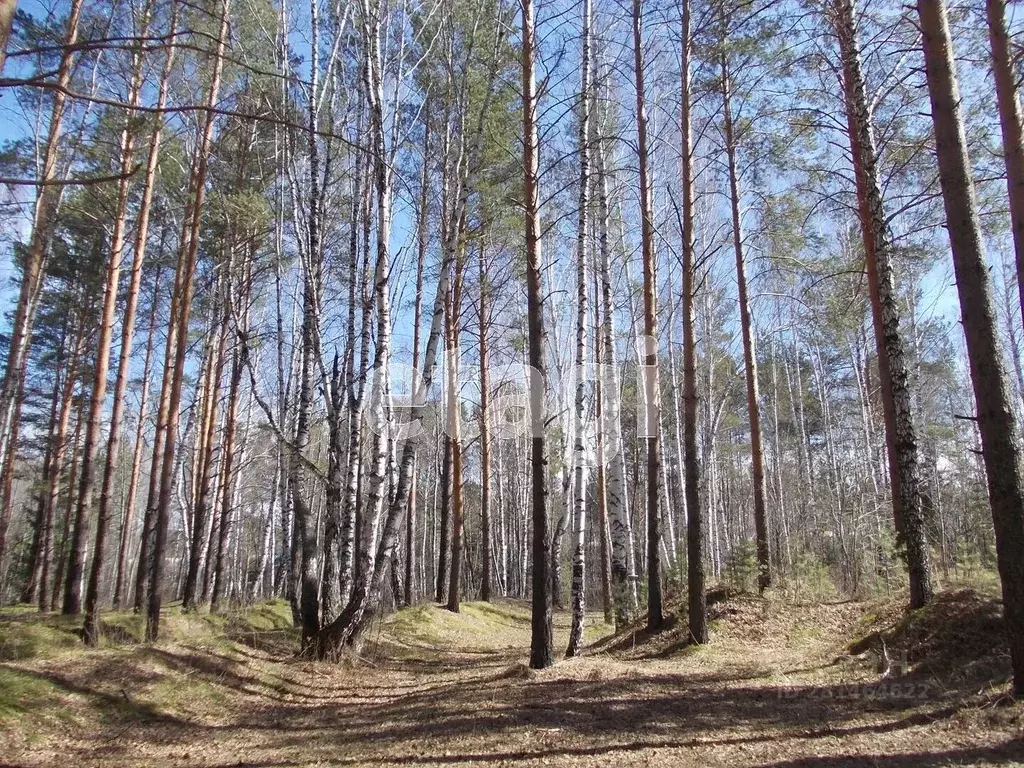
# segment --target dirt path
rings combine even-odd
[[[940,681],[912,676],[879,682],[875,670],[847,660],[834,664],[834,634],[856,622],[864,607],[855,605],[777,609],[754,603],[721,614],[709,648],[681,649],[671,634],[654,644],[621,639],[615,647],[596,645],[589,656],[535,674],[523,667],[529,622],[521,608],[509,606],[451,620],[435,609],[422,609],[409,626],[389,625],[380,631],[364,665],[357,667],[305,663],[290,659],[271,634],[242,639],[229,651],[193,648],[141,649],[118,661],[119,681],[111,680],[111,664],[96,653],[74,667],[35,662],[15,665],[19,671],[59,685],[79,711],[74,719],[47,725],[33,736],[10,737],[2,757],[15,766],[184,766],[507,765],[826,766],[1024,765],[1021,705],[1000,706],[998,694],[947,689]],[[158,708],[144,703],[156,683],[181,678],[177,699]],[[560,620],[559,645],[567,634]]]

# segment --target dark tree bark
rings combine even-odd
[[[430,103],[429,98],[424,108],[428,116],[425,121],[423,166],[420,184],[420,195],[417,213],[417,261],[413,324],[413,340],[412,357],[414,373],[410,391],[415,393],[419,384],[419,376],[423,295],[423,281],[426,253],[429,242],[429,204],[428,191],[430,178],[428,156],[430,144],[430,126],[429,111]],[[417,487],[418,465],[414,459],[411,473],[406,524],[405,590],[404,601],[406,605],[412,605],[416,600],[415,576],[417,572],[417,565],[414,541],[417,523]]]
[[[1007,185],[1020,305],[1024,318],[1024,134],[1021,111],[1016,86],[1015,63],[1005,19],[1005,0],[986,0],[985,6],[992,56],[992,65],[1007,176]]]
[[[79,361],[82,353],[85,338],[83,329],[79,327],[75,334],[62,380],[59,412],[53,436],[53,442],[48,451],[46,472],[47,488],[43,503],[38,562],[38,598],[40,611],[48,611],[50,607],[50,590],[48,580],[53,550],[53,526],[60,493],[60,478],[68,446],[67,434],[74,403]]]
[[[921,608],[930,600],[932,593],[922,497],[917,435],[913,416],[909,373],[905,356],[903,335],[900,329],[900,313],[892,260],[892,241],[884,211],[871,118],[861,68],[854,0],[834,0],[832,9],[843,65],[843,82],[863,241],[878,359],[897,541],[905,550],[910,580],[910,607]]]
[[[539,152],[537,126],[537,98],[535,76],[535,21],[533,0],[521,0],[522,32],[521,62],[524,148],[524,184],[529,360],[533,375],[530,386],[531,459],[532,553],[532,626],[530,666],[535,669],[542,669],[554,664],[553,651],[552,608],[550,589],[550,547],[547,499],[548,468],[545,435],[546,362],[545,358],[544,301],[541,268],[541,228],[539,204]]]
[[[761,593],[771,586],[770,550],[765,499],[765,484],[757,358],[752,323],[740,211],[739,171],[737,161],[737,143],[731,105],[731,79],[725,46],[727,39],[726,20],[722,15],[723,36],[720,54],[721,84],[723,103],[723,119],[728,169],[732,218],[732,238],[735,255],[739,306],[745,365],[748,415],[750,433],[755,527],[758,568],[758,588]]]
[[[50,406],[47,422],[47,435],[42,465],[44,489],[39,493],[28,562],[28,576],[19,601],[28,604],[36,603],[39,595],[44,546],[52,548],[52,508],[48,504],[49,494],[46,488],[50,481],[51,463],[55,451],[59,449],[57,434],[60,430],[59,426],[66,402],[70,412],[70,394],[66,389],[70,351],[68,342],[72,326],[69,318],[65,317],[61,327],[59,344],[56,349]],[[65,422],[60,442],[65,441],[67,424]],[[51,541],[45,540],[48,535]]]
[[[565,607],[561,565],[563,540],[568,524],[567,516],[563,513],[558,519],[551,537],[550,554],[550,572],[551,576],[550,585],[552,606],[559,610],[564,610]]]
[[[46,612],[57,607],[60,600],[68,562],[68,550],[71,534],[75,497],[72,489],[76,488],[81,442],[81,433],[85,418],[85,408],[84,395],[80,392],[77,398],[78,411],[76,417],[76,425],[71,445],[71,458],[64,512],[61,538],[55,557],[56,571],[50,591],[42,590],[40,598],[40,611]],[[44,562],[44,567],[47,572],[49,563]],[[58,501],[54,500],[54,506]]]
[[[491,459],[489,406],[488,349],[487,338],[490,322],[489,307],[487,300],[491,289],[487,279],[485,265],[485,248],[481,242],[478,257],[479,283],[479,339],[480,405],[481,481],[481,582],[480,589],[481,599],[485,602],[489,602],[491,598],[492,581],[491,510]]]
[[[996,541],[997,562],[1001,580],[1005,622],[1014,673],[1014,693],[1024,695],[1024,484],[1021,442],[1011,402],[1011,394],[1000,343],[971,170],[960,109],[960,96],[945,4],[942,0],[918,0],[917,7],[922,35],[927,82],[932,110],[939,172],[974,393]]]
[[[325,480],[325,515],[323,547],[324,552],[321,582],[321,608],[322,624],[326,625],[336,617],[341,608],[340,554],[339,543],[344,489],[346,437],[344,431],[343,409],[345,396],[339,357],[336,352],[331,373],[323,372],[323,385],[328,419],[328,468]]]
[[[695,262],[693,144],[692,135],[690,63],[691,49],[691,13],[689,0],[683,0],[681,41],[682,49],[681,92],[681,133],[682,253],[683,391],[684,411],[683,439],[687,529],[687,575],[689,635],[692,643],[701,644],[708,643],[707,611],[705,590],[703,514],[700,493],[702,479],[698,449],[697,413],[698,409],[695,325],[696,266]]]
[[[232,353],[232,363],[225,417],[221,473],[221,494],[220,517],[211,601],[211,612],[220,612],[229,595],[228,562],[228,549],[231,535],[235,499],[234,495],[237,445],[238,415],[244,361],[240,345],[235,344]],[[237,293],[228,288],[229,313],[240,327],[234,328],[236,335],[243,336],[247,333],[247,322],[252,264],[255,260],[255,254],[251,254],[242,269],[242,274]]]
[[[446,432],[443,438],[443,455],[440,476],[441,494],[438,526],[439,530],[439,541],[437,559],[437,568],[435,592],[435,601],[440,604],[445,602],[445,596],[447,592],[447,580],[449,575],[450,531],[451,525],[450,521],[452,460],[452,442],[450,437]]]
[[[649,168],[646,105],[642,32],[642,0],[634,0],[632,15],[634,66],[636,93],[642,247],[643,255],[644,339],[644,388],[646,459],[647,570],[648,584],[647,629],[652,632],[659,631],[663,625],[663,616],[660,551],[661,547],[661,517],[659,509],[659,481],[661,473],[660,440],[660,392],[658,372],[656,283],[654,245],[654,227]]]
[[[458,397],[459,345],[459,325],[461,317],[461,293],[464,252],[459,252],[453,265],[455,273],[452,283],[452,293],[446,324],[447,407],[446,412],[446,422],[451,445],[451,495],[452,529],[450,569],[448,589],[447,609],[453,612],[459,612],[464,554],[463,449],[461,437],[461,404]],[[464,216],[457,222],[460,230],[465,228]]]

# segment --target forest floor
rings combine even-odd
[[[530,613],[523,603],[465,604],[459,616],[430,605],[406,609],[373,626],[362,657],[335,665],[295,659],[295,636],[285,604],[273,603],[228,618],[170,615],[170,638],[155,647],[137,642],[142,622],[128,615],[108,616],[104,649],[84,651],[65,618],[40,618],[24,608],[0,610],[0,766],[182,766],[501,765],[808,766],[1024,765],[1024,706],[1010,699],[998,601],[986,594],[964,589],[944,591],[932,607],[906,617],[900,600],[820,603],[733,595],[711,605],[711,645],[691,648],[678,624],[651,639],[640,631],[612,636],[600,616],[588,616],[586,655],[537,673],[526,668]],[[559,656],[568,634],[568,615],[557,613],[556,637]],[[888,676],[880,672],[883,643],[890,662]]]

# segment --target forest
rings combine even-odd
[[[1024,128],[1018,91],[1024,75],[1024,15],[1004,0],[228,0],[0,0],[0,689],[0,722],[12,728],[0,754],[45,766],[61,754],[52,706],[69,704],[80,727],[73,765],[167,765],[159,724],[179,729],[187,765],[244,757],[259,733],[315,719],[314,689],[355,724],[348,754],[278,744],[252,765],[414,762],[621,762],[623,744],[592,745],[653,721],[695,731],[684,739],[632,745],[652,765],[1007,765],[1024,750],[1024,504]],[[788,729],[813,721],[824,690],[852,721],[876,710],[847,694],[852,683],[887,701],[889,721],[851,726],[845,756],[822,757]],[[277,714],[236,726],[234,753],[207,741],[212,715],[187,700],[201,676],[238,713],[281,681]],[[517,697],[515,749],[497,756],[474,735],[512,727],[497,719],[466,723],[486,698]],[[373,723],[411,722],[433,706],[461,707],[459,725],[375,735]],[[738,731],[709,748],[669,692],[710,698],[707,733]],[[143,662],[180,686],[173,701],[145,703]],[[548,751],[529,751],[533,701],[554,714]],[[375,695],[373,716],[348,708],[356,673]],[[767,756],[734,751],[750,734],[775,728]],[[633,704],[602,716],[597,679]],[[790,715],[768,722],[756,700],[774,694]],[[953,717],[970,718],[973,741],[953,738]],[[799,698],[784,667],[805,665]]]

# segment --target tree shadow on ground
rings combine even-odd
[[[488,652],[383,640],[356,670],[295,658],[294,648],[266,651],[246,643],[223,653],[205,648],[146,649],[144,660],[181,678],[221,687],[233,696],[231,706],[208,717],[141,719],[128,738],[95,733],[80,740],[81,762],[92,759],[100,748],[104,759],[118,765],[138,760],[132,746],[144,742],[170,752],[185,745],[193,754],[222,755],[231,749],[233,766],[394,764],[401,765],[479,765],[521,761],[587,763],[614,763],[670,753],[666,765],[689,761],[707,768],[730,765],[794,768],[864,766],[899,768],[951,763],[1009,764],[1024,759],[1024,743],[1017,737],[1019,726],[964,735],[967,744],[985,739],[996,745],[967,746],[956,734],[961,713],[989,703],[946,680],[919,673],[897,678],[847,683],[802,677],[831,664],[793,671],[802,685],[788,684],[756,663],[718,663],[713,667],[667,663],[636,664],[594,655],[539,672],[526,669],[522,651],[500,648]],[[101,664],[94,670],[73,675],[78,692],[110,691]],[[833,679],[849,671],[841,666],[827,675]]]
[[[944,692],[913,681],[871,686],[750,684],[740,679],[716,686],[692,674],[629,675],[611,679],[515,679],[492,669],[473,674],[436,674],[411,690],[358,678],[336,682],[332,696],[308,695],[285,701],[266,691],[262,704],[216,725],[176,723],[179,742],[199,746],[229,737],[259,742],[252,752],[267,752],[277,756],[263,765],[288,765],[280,760],[301,753],[299,764],[316,763],[472,764],[553,758],[594,759],[619,752],[634,753],[649,750],[708,750],[788,742],[790,754],[812,754],[836,750],[835,740],[896,734],[911,748],[925,744],[920,729],[954,716],[960,709]],[[779,766],[850,765],[917,766],[957,757],[957,752],[924,752],[883,757],[876,763],[850,756],[799,759]],[[974,750],[979,759],[1000,760],[1011,754],[1024,757],[1019,740],[995,748]],[[203,674],[222,674],[217,667],[199,667]],[[231,686],[238,682],[227,675],[223,684]]]
[[[103,714],[105,720],[116,723],[127,721],[183,728],[189,727],[190,723],[149,704],[136,700],[120,685],[117,691],[105,691],[87,679],[80,681],[72,679],[55,670],[25,669],[19,668],[19,672],[50,684],[66,693],[81,697],[92,707]],[[0,757],[0,765],[4,765]]]
[[[1003,743],[987,747],[964,748],[937,752],[919,752],[897,755],[842,755],[827,757],[814,756],[767,764],[762,768],[862,768],[867,765],[876,768],[924,768],[939,765],[965,765],[974,764],[997,765],[1019,765],[1024,756],[1024,739],[1013,739]]]
[[[1001,744],[990,746],[882,755],[869,754],[824,756],[817,755],[778,762],[753,763],[761,768],[886,768],[928,768],[939,765],[1019,765],[1024,755],[1024,740],[1012,739]],[[686,748],[688,744],[669,741],[635,742],[607,746],[544,750],[530,750],[467,754],[424,755],[390,758],[387,763],[397,765],[440,764],[444,765],[500,763],[531,760],[546,761],[555,758],[563,758],[581,762],[587,759],[609,758],[617,754]],[[244,761],[211,765],[206,768],[263,768],[307,765],[306,761],[291,761],[270,760],[257,762]],[[332,761],[332,765],[360,764],[362,759]],[[703,742],[702,746],[713,745],[713,742]]]
[[[225,633],[228,639],[238,644],[275,657],[284,657],[295,654],[297,650],[297,633],[292,627],[261,630],[257,630],[241,625],[228,624],[225,629]]]

